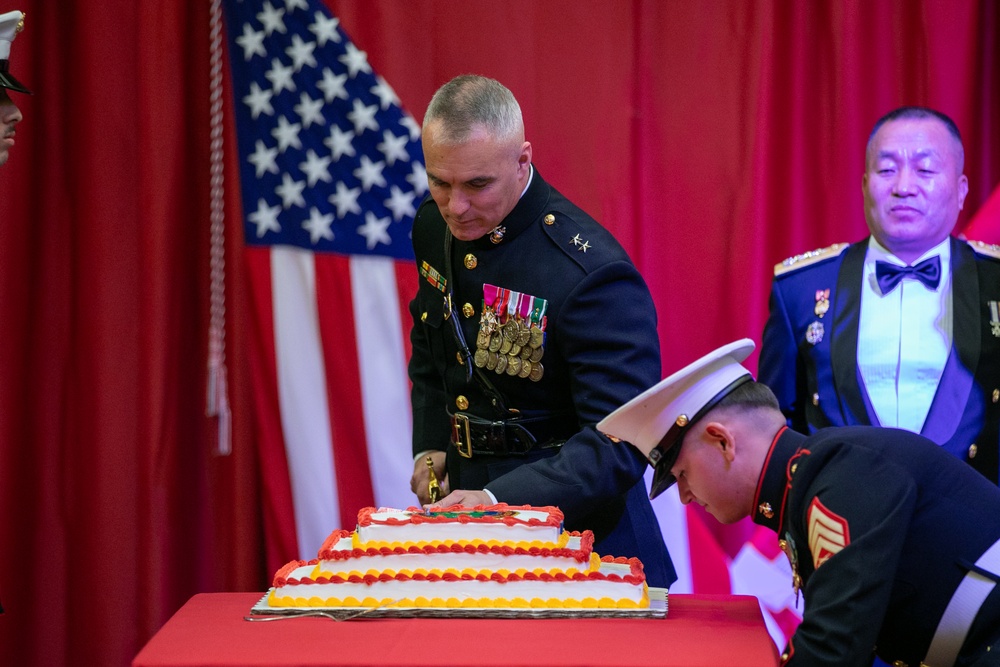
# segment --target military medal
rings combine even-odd
[[[824,315],[829,309],[830,305],[829,298],[830,289],[826,289],[824,290],[817,290],[815,294],[816,304],[814,310],[816,316],[822,319]]]
[[[521,364],[521,359],[516,356],[508,356],[507,358],[508,360],[506,369],[506,373],[512,376],[519,375]]]
[[[810,324],[807,329],[805,336],[806,340],[812,345],[816,345],[823,340],[824,332],[824,327],[822,323],[817,320]]]
[[[536,382],[542,378],[544,369],[540,362],[544,354],[547,300],[489,284],[484,284],[479,333],[476,338],[476,351],[472,358],[475,366],[513,377],[527,378]]]
[[[790,532],[785,532],[785,538],[779,540],[779,547],[784,552],[788,559],[792,570],[792,583],[796,598],[795,606],[798,606],[799,599],[799,595],[802,585],[802,579],[798,571],[798,565],[796,548]]]
[[[992,335],[996,337],[1000,338],[1000,302],[996,301],[987,301],[988,307],[990,311],[991,320],[990,322]]]
[[[480,329],[476,339],[477,350],[473,358],[475,365],[481,368],[486,366],[493,335],[497,327],[497,319],[494,307],[497,297],[497,287],[484,283],[483,305],[480,320]]]

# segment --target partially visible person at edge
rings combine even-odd
[[[8,90],[29,94],[29,90],[14,77],[10,70],[10,56],[11,46],[16,36],[23,28],[24,23],[23,19],[24,15],[18,11],[12,11],[0,15],[0,167],[8,161],[10,148],[14,146],[15,127],[23,118],[21,113],[14,101],[8,94]]]
[[[1000,464],[1000,247],[951,237],[969,189],[963,170],[964,152],[958,128],[950,118],[936,110],[903,106],[878,119],[868,139],[862,183],[866,220],[872,236],[851,245],[841,244],[788,259],[776,266],[759,364],[760,380],[774,391],[791,428],[811,434],[823,427],[858,424],[896,427],[922,434],[997,483]]]
[[[628,444],[611,442],[595,431],[597,421],[657,379],[661,369],[655,309],[645,281],[611,234],[547,183],[532,162],[532,145],[526,141],[520,107],[511,92],[496,80],[470,75],[455,78],[436,91],[424,118],[422,138],[430,195],[417,210],[412,237],[421,284],[409,308],[413,317],[411,362],[414,470],[410,486],[422,504],[430,504],[430,467],[446,495],[433,506],[506,504],[560,507],[568,530],[593,530],[597,554],[641,558],[649,586],[666,587],[677,578],[644,488],[645,459]]]
[[[780,658],[783,665],[817,667],[860,667],[872,664],[873,653],[893,667],[986,667],[1000,664],[1000,488],[926,438],[905,430],[867,426],[829,427],[806,436],[788,428],[775,396],[764,384],[755,382],[741,362],[753,351],[753,342],[746,338],[716,350],[659,383],[597,424],[600,431],[633,443],[654,463],[653,496],[677,482],[682,503],[696,502],[723,524],[747,518],[776,532],[791,567],[791,587],[805,599],[803,617]]]
[[[24,86],[11,74],[9,65],[11,46],[15,37],[23,28],[23,13],[16,11],[0,14],[0,166],[5,165],[9,157],[10,148],[14,146],[15,127],[23,118],[21,112],[8,94],[8,90],[29,94],[29,90]],[[0,603],[0,614],[5,613]]]

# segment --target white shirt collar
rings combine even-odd
[[[906,266],[906,264],[878,242],[874,236],[870,236],[865,263],[873,266],[875,261],[887,261],[902,266]],[[935,246],[929,249],[916,260],[913,265],[936,255],[940,255],[942,274],[946,274],[950,264],[950,236]]]

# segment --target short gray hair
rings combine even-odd
[[[423,126],[439,121],[442,126],[441,141],[450,144],[464,143],[477,126],[482,126],[494,137],[501,140],[513,139],[523,135],[523,121],[520,107],[510,90],[496,80],[476,75],[461,75],[444,84],[433,96],[424,117]]]

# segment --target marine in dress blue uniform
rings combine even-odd
[[[708,354],[627,403],[598,424],[600,431],[632,441],[655,466],[653,493],[659,493],[677,481],[682,502],[696,501],[727,524],[751,515],[754,521],[775,531],[792,567],[792,586],[804,596],[804,617],[781,657],[784,665],[868,666],[876,654],[892,666],[1000,665],[1000,489],[924,437],[905,430],[859,426],[826,428],[807,436],[788,429],[772,393],[740,364],[754,348],[747,338]]]
[[[880,425],[860,374],[857,355],[863,267],[868,239],[851,245],[840,244],[785,260],[776,266],[770,297],[770,314],[764,330],[759,365],[759,380],[774,391],[791,428],[806,434],[828,426],[857,425]],[[921,434],[966,461],[996,484],[1000,473],[1000,327],[996,323],[996,305],[1000,300],[1000,247],[951,238],[951,258],[953,307],[953,344]]]
[[[908,431],[856,426],[821,430],[808,437],[785,428],[775,439],[761,477],[753,521],[775,530],[793,564],[806,603],[803,619],[785,651],[785,661],[791,665],[871,665],[872,650],[889,665],[941,665],[927,658],[933,636],[956,589],[982,554],[1000,540],[1000,489],[973,473],[924,438]],[[1000,664],[1000,600],[1000,587],[993,587],[971,626],[955,665]],[[996,581],[996,565],[988,576]]]
[[[649,586],[667,587],[677,579],[644,486],[645,459],[628,444],[611,442],[595,430],[596,421],[658,379],[661,367],[654,305],[644,280],[619,244],[607,230],[549,185],[531,163],[527,186],[494,230],[471,241],[454,237],[437,203],[430,197],[417,209],[412,236],[420,283],[410,309],[413,318],[411,362],[414,457],[431,450],[446,451],[448,483],[452,490],[486,490],[501,503],[560,507],[568,530],[593,530],[596,551],[603,555],[637,557],[643,562]],[[499,332],[487,335],[486,315],[526,324],[536,338],[518,349],[497,347]],[[461,77],[467,86],[482,83],[481,77]],[[535,305],[530,309],[518,310],[518,303]]]

